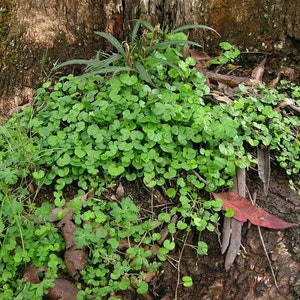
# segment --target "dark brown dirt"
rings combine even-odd
[[[231,268],[227,273],[224,268],[224,257],[221,253],[219,241],[217,233],[206,232],[202,233],[201,239],[209,244],[209,251],[207,256],[199,256],[191,247],[185,247],[180,260],[180,279],[184,274],[192,277],[194,283],[192,287],[186,288],[179,284],[178,289],[178,299],[229,300],[261,300],[265,299],[290,300],[300,299],[300,248],[299,239],[300,227],[296,226],[286,230],[275,230],[260,228],[267,253],[270,259],[278,285],[278,289],[276,288],[269,264],[256,226],[244,224],[243,228],[242,247],[240,254]],[[300,198],[298,194],[289,188],[289,183],[285,174],[273,168],[271,177],[269,194],[266,198],[263,194],[263,187],[256,172],[250,171],[247,179],[248,189],[251,194],[257,193],[257,205],[271,213],[289,222],[299,224],[300,220],[299,210],[300,206]],[[174,299],[175,292],[178,281],[178,264],[182,243],[175,237],[177,248],[171,255],[172,259],[164,262],[162,266],[163,270],[162,274],[154,278],[150,284],[150,291],[148,295],[138,296],[132,291],[123,295],[123,299],[158,299],[169,300]],[[131,195],[138,205],[146,211],[151,211],[151,202],[150,191],[144,190],[142,186],[136,185],[125,186],[125,192]],[[196,244],[199,237],[195,232],[190,234],[187,243]],[[158,204],[161,195],[158,191],[154,196],[154,206]]]

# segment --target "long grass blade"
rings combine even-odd
[[[151,77],[149,74],[140,62],[135,62],[135,67],[142,79],[151,84],[153,84]]]
[[[201,45],[195,42],[188,40],[177,40],[173,41],[168,41],[162,42],[155,44],[152,46],[147,48],[146,51],[148,53],[153,50],[158,48],[169,47],[167,46],[178,45],[182,45],[187,44],[199,47],[203,47]]]
[[[104,32],[94,32],[97,34],[109,41],[118,51],[121,54],[125,56],[126,54],[124,49],[122,45],[116,38],[111,35]]]
[[[90,64],[93,60],[77,59],[73,59],[75,60],[70,60],[63,63],[57,65],[53,67],[54,70],[65,66],[80,64],[86,65]]]
[[[114,62],[120,60],[122,57],[122,55],[118,54],[114,54],[112,55],[106,59],[94,62],[93,61],[85,68],[87,72],[94,71],[95,71],[99,69],[102,69],[108,66]]]
[[[205,29],[210,30],[214,32],[218,35],[220,36],[220,35],[217,31],[212,28],[208,26],[197,24],[192,24],[188,25],[184,25],[177,28],[171,31],[170,34],[174,34],[178,32],[185,31],[183,30],[196,29]]]
[[[133,71],[133,69],[129,67],[123,67],[109,66],[111,67],[104,68],[90,72],[87,74],[81,75],[84,77],[92,75],[114,74],[124,72],[128,72]]]
[[[154,60],[163,65],[167,65],[171,67],[172,68],[176,69],[180,75],[181,76],[183,76],[183,73],[180,67],[179,67],[173,63],[167,60],[153,57],[152,57],[149,59]]]
[[[148,22],[144,20],[140,19],[139,18],[140,23],[147,29],[151,32],[155,31],[154,30],[154,27]]]
[[[131,42],[135,42],[137,35],[139,29],[141,24],[141,20],[136,20],[136,23],[132,31]]]

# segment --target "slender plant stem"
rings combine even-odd
[[[198,179],[206,185],[208,186],[211,184],[203,178],[194,170],[192,170],[194,174],[195,174]]]
[[[178,263],[177,270],[177,282],[175,291],[174,300],[178,300],[178,291],[180,283],[181,279],[180,281],[181,265],[181,260],[184,250],[189,233],[187,233],[184,239],[182,248],[179,253]]]

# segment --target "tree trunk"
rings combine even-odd
[[[220,33],[221,38],[209,31],[193,31],[190,37],[203,45],[206,50],[212,51],[219,42],[227,40],[236,45],[243,51],[258,51],[278,54],[282,53],[294,63],[299,65],[300,21],[300,0],[285,0],[249,0],[245,1],[223,0],[195,0],[191,1],[181,0],[134,0],[130,1],[120,0],[50,0],[46,1],[38,0],[0,0],[0,115],[6,112],[12,107],[24,104],[32,95],[39,82],[51,74],[51,69],[56,62],[61,62],[73,58],[90,58],[95,55],[95,51],[106,46],[93,31],[105,31],[112,34],[121,40],[125,39],[132,26],[132,19],[143,18],[149,21],[154,25],[158,23],[171,28],[186,24],[201,24],[211,26]],[[295,72],[299,77],[299,69]]]

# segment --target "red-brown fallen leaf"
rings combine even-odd
[[[85,247],[78,249],[76,245],[75,245],[67,249],[66,250],[64,256],[64,261],[67,268],[69,274],[72,278],[77,280],[79,276],[78,272],[76,271],[80,271],[84,269],[86,265],[88,257],[88,255]]]
[[[68,249],[75,245],[74,236],[76,229],[76,227],[72,220],[73,212],[72,210],[69,210],[65,216],[57,225],[57,227],[61,229],[63,237],[64,237],[66,244],[66,249]]]
[[[273,229],[283,229],[288,228],[295,225],[284,221],[277,217],[269,213],[262,209],[251,204],[251,202],[237,194],[233,192],[226,192],[222,193],[212,193],[215,199],[221,199],[223,202],[223,209],[230,208],[235,212],[233,218],[239,221],[244,222],[248,220],[253,224],[259,226],[265,227]]]
[[[38,275],[39,272],[46,272],[47,268],[46,266],[42,266],[38,268],[35,268],[32,262],[26,267],[26,268],[24,271],[23,278],[28,282],[36,284],[41,282],[41,281]]]
[[[48,292],[44,297],[44,299],[51,300],[76,300],[77,292],[78,294],[78,289],[75,284],[65,279],[56,279],[54,283],[55,283],[54,287],[50,288]]]

